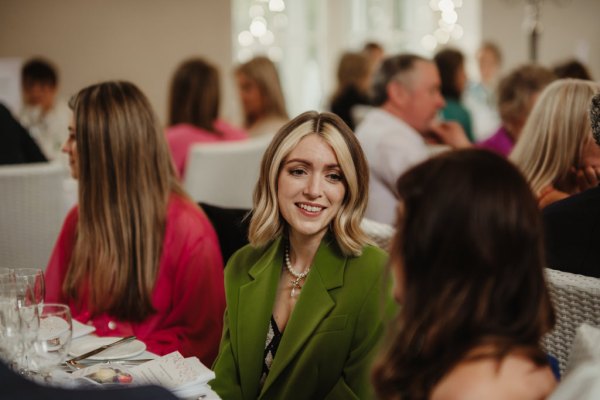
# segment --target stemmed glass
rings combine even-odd
[[[70,349],[72,334],[72,322],[70,310],[67,305],[51,303],[46,303],[39,306],[40,312],[39,316],[40,322],[40,327],[30,352],[30,363],[32,370],[41,374],[47,381],[51,376],[51,370],[64,362]]]
[[[45,291],[44,275],[42,269],[30,268],[20,268],[14,270],[15,280],[16,280],[17,300],[19,306],[39,305],[43,304]]]

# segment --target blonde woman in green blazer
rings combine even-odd
[[[254,207],[249,233],[250,244],[239,251],[231,258],[225,270],[227,309],[219,355],[213,367],[217,377],[210,385],[223,399],[370,399],[369,369],[382,331],[383,304],[387,304],[387,286],[383,281],[387,254],[373,245],[359,227],[367,204],[368,168],[362,151],[352,131],[335,114],[307,112],[292,120],[279,131],[266,151],[262,161],[260,176],[254,195]]]

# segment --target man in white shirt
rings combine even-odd
[[[397,200],[394,187],[399,176],[412,166],[428,158],[431,152],[426,143],[441,143],[455,148],[471,146],[462,128],[455,122],[434,122],[439,110],[446,105],[440,91],[440,77],[436,65],[428,59],[413,54],[403,54],[388,58],[383,62],[374,78],[373,88],[374,104],[377,108],[373,109],[356,129],[357,136],[362,146],[370,166],[370,178],[369,201],[366,213],[366,217],[382,223],[395,224]]]
[[[66,158],[61,152],[61,148],[68,135],[68,125],[70,121],[71,112],[66,102],[57,99],[58,79],[55,68],[47,61],[42,59],[32,59],[25,63],[22,69],[22,89],[24,105],[19,115],[20,122],[30,133],[41,148],[45,156],[50,160],[60,159],[66,165]]]

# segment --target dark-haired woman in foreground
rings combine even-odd
[[[543,273],[544,265],[540,217],[535,199],[526,182],[516,168],[495,154],[479,150],[464,150],[444,154],[416,166],[399,179],[397,186],[399,197],[397,231],[392,250],[392,267],[396,282],[395,297],[402,305],[391,340],[374,369],[374,382],[380,399],[543,399],[552,391],[556,382],[539,343],[541,338],[554,325],[554,315]]]

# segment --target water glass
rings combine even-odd
[[[16,300],[14,288],[14,284],[4,282],[0,282],[0,358],[8,365],[13,365],[20,356],[21,344],[21,322]]]
[[[39,306],[40,313],[39,315],[40,325],[37,336],[34,341],[30,354],[30,364],[32,370],[41,374],[47,378],[51,375],[51,370],[64,362],[70,349],[72,334],[72,323],[70,310],[67,305],[51,303],[46,303]]]

